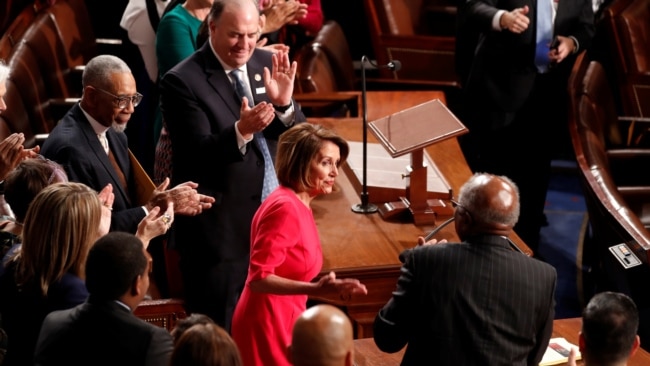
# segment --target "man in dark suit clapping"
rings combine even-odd
[[[175,239],[180,256],[180,265],[188,311],[208,314],[220,325],[229,330],[233,311],[246,279],[250,252],[250,227],[253,216],[263,199],[277,184],[273,162],[279,135],[297,122],[305,121],[305,117],[292,99],[293,87],[297,64],[291,63],[285,51],[273,54],[255,47],[261,28],[258,8],[253,0],[215,0],[208,16],[209,40],[193,54],[166,73],[161,80],[161,107],[172,143],[173,179],[178,181],[191,180],[199,184],[199,192],[214,197],[216,201],[212,208],[200,216],[176,218]]]
[[[432,243],[408,250],[400,255],[403,265],[394,295],[377,315],[374,324],[374,339],[379,348],[386,352],[396,352],[408,345],[401,365],[506,365],[511,366],[538,365],[546,349],[551,335],[554,316],[554,294],[557,277],[555,269],[547,264],[512,250],[508,240],[519,214],[519,194],[516,186],[509,178],[482,173],[473,175],[462,187],[454,216],[456,229],[462,243]]]

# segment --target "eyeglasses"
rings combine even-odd
[[[115,107],[121,109],[126,109],[130,101],[133,105],[133,107],[137,107],[143,98],[142,94],[136,92],[134,96],[118,96],[100,88],[93,88],[113,97],[114,97],[113,103]]]
[[[453,207],[457,209],[457,208],[461,208],[462,209],[473,219],[471,212],[464,206],[459,203],[456,199],[452,198],[451,197],[450,201]]]

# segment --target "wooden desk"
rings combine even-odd
[[[355,362],[357,366],[395,366],[399,365],[403,356],[404,349],[396,353],[390,354],[381,351],[376,347],[373,338],[355,339]],[[573,344],[578,345],[578,333],[581,327],[581,318],[571,318],[569,319],[560,319],[554,321],[554,327],[552,337],[563,337]],[[630,358],[627,364],[629,366],[645,366],[650,365],[650,353],[640,348],[633,357]],[[578,365],[583,365],[583,361],[578,361]]]
[[[350,299],[341,299],[336,295],[311,299],[321,302],[325,302],[344,308],[354,323],[357,338],[372,337],[372,321],[379,310],[389,299],[396,285],[401,265],[398,259],[399,252],[415,246],[418,236],[424,235],[434,227],[419,227],[410,222],[386,222],[378,213],[370,214],[357,214],[351,211],[351,206],[360,202],[359,193],[355,191],[346,174],[339,174],[333,194],[316,198],[311,204],[314,216],[320,232],[324,257],[323,274],[333,270],[340,277],[349,277],[358,279],[368,287],[368,296],[355,296]],[[452,138],[430,146],[426,149],[454,191],[458,192],[461,185],[472,175],[467,165],[456,139]],[[444,93],[435,91],[422,92],[368,92],[369,122],[403,109],[437,98],[444,100]],[[326,119],[310,119],[310,122],[324,125],[335,130],[347,140],[362,141],[362,123],[360,118],[346,119],[324,118]],[[437,234],[437,238],[458,241],[453,225],[448,225]],[[511,238],[525,253],[533,253],[516,235]],[[373,135],[368,134],[368,142],[376,142]]]

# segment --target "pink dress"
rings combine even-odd
[[[234,313],[232,325],[232,336],[239,348],[244,366],[265,365],[291,365],[287,357],[287,346],[291,344],[291,333],[294,322],[306,308],[307,295],[278,295],[251,291],[248,284],[252,281],[262,279],[272,274],[297,281],[312,281],[320,272],[323,260],[318,231],[310,208],[300,201],[293,191],[281,186],[271,194],[262,204],[253,218],[251,229],[251,238],[252,242],[249,271],[245,286]]]

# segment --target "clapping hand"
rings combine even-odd
[[[40,150],[39,145],[31,149],[25,149],[23,145],[25,140],[24,133],[13,133],[2,141],[0,144],[0,180],[4,179],[7,175],[10,172],[23,160],[27,158],[32,158],[37,156]]]
[[[337,279],[334,272],[329,272],[328,274],[320,278],[316,285],[328,292],[334,292],[338,293],[341,300],[347,301],[355,294],[360,294],[367,295],[367,288],[359,280],[347,278],[345,279]]]
[[[141,240],[146,249],[148,247],[150,240],[167,232],[173,222],[174,216],[174,203],[169,203],[166,211],[161,216],[160,214],[161,210],[159,206],[154,207],[139,223],[135,236]]]
[[[215,202],[214,198],[206,195],[200,194],[197,191],[198,184],[193,182],[186,182],[178,185],[171,189],[167,190],[169,183],[169,178],[166,178],[154,191],[149,201],[146,206],[147,210],[151,211],[155,206],[159,206],[163,211],[167,211],[168,205],[172,203],[175,214],[191,216],[197,215],[203,212],[203,210],[211,208],[213,202]]]

